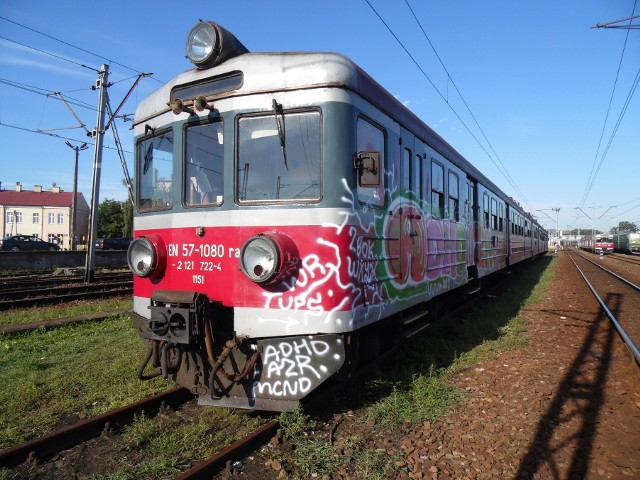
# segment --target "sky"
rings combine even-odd
[[[78,146],[87,141],[89,148],[79,153],[78,189],[90,203],[93,171],[94,143],[80,126],[81,121],[90,132],[97,126],[98,93],[93,89],[101,64],[109,65],[109,95],[112,111],[118,107],[140,72],[154,74],[142,79],[119,113],[134,114],[137,103],[180,72],[192,68],[185,56],[186,33],[201,19],[214,21],[233,33],[251,51],[328,51],[342,53],[359,65],[549,229],[610,229],[622,221],[640,223],[640,93],[635,90],[640,72],[640,29],[592,27],[640,14],[638,0],[439,1],[431,0],[294,0],[207,2],[126,1],[116,0],[102,4],[65,0],[0,0],[0,180],[3,189],[14,189],[17,181],[27,190],[38,184],[49,190],[53,184],[72,192],[75,153],[65,142]],[[111,132],[106,132],[99,199],[126,200],[122,169]],[[115,120],[129,170],[133,174],[133,148],[132,121]],[[58,92],[68,101],[70,109],[53,93]]]

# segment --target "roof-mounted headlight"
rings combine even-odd
[[[202,69],[209,68],[219,64],[232,57],[248,52],[245,46],[232,34],[219,25],[215,23],[207,21],[201,21],[192,28],[189,33],[187,38],[186,47],[187,55],[190,60],[197,68]]]

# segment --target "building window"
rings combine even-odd
[[[12,212],[7,212],[7,224],[11,224],[13,223],[14,213]]]
[[[64,214],[62,213],[58,213],[58,224],[63,224],[64,222]]]
[[[34,224],[39,224],[40,222],[40,214],[38,213],[33,213],[32,222]]]
[[[54,243],[56,243],[57,237],[57,235],[55,234],[48,234],[48,241]]]
[[[22,222],[22,212],[16,212],[16,222],[17,224],[21,224]]]
[[[55,214],[53,213],[49,213],[48,216],[48,224],[55,224]]]

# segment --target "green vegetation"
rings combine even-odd
[[[207,458],[258,426],[259,419],[244,412],[212,407],[200,407],[200,417],[188,419],[174,416],[162,416],[150,419],[142,415],[137,417],[134,423],[124,429],[122,452],[112,460],[113,473],[93,476],[93,480],[137,480],[143,478],[169,478],[189,468],[194,460]],[[144,448],[144,460],[138,459],[138,452]],[[215,428],[211,426],[223,424],[224,428]]]
[[[46,331],[40,330],[27,334],[13,337],[0,336],[0,402],[0,448],[4,448],[49,432],[55,427],[84,418],[96,415],[166,389],[173,385],[159,379],[148,382],[139,382],[136,371],[144,354],[144,347],[127,314],[104,321],[88,323]]]
[[[132,309],[132,301],[130,296],[101,300],[81,301],[61,307],[38,307],[26,309],[20,309],[4,311],[0,317],[0,326],[5,325],[13,325],[57,319],[103,312],[109,312],[117,310],[128,309]]]

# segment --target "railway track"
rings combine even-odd
[[[636,363],[640,366],[640,287],[612,271],[592,261],[587,257],[576,252],[571,252],[569,256],[582,277],[616,330],[628,350],[635,359]]]
[[[22,277],[0,277],[0,296],[6,293],[28,290],[34,290],[64,286],[84,284],[84,277],[79,275],[65,275],[61,276],[47,275],[46,276]],[[113,273],[96,275],[95,282],[107,282],[130,281],[132,277],[131,272],[125,272],[121,273]]]
[[[88,284],[70,285],[57,287],[43,288],[27,288],[18,290],[0,291],[0,311],[16,308],[15,309],[49,305],[54,305],[73,301],[100,298],[112,297],[132,294],[132,285],[133,281],[130,277],[127,281],[112,281]]]
[[[49,434],[15,446],[0,452],[0,466],[7,467],[14,467],[28,460],[33,461],[45,460],[55,454],[98,436],[106,429],[111,429],[131,423],[136,415],[144,411],[148,415],[154,415],[165,405],[179,405],[193,399],[193,395],[187,390],[183,388],[176,388],[166,392],[147,398],[129,405],[86,420],[77,423]]]
[[[629,255],[617,253],[613,253],[615,254],[610,254],[609,257],[618,261],[640,266],[640,256],[636,255]]]

